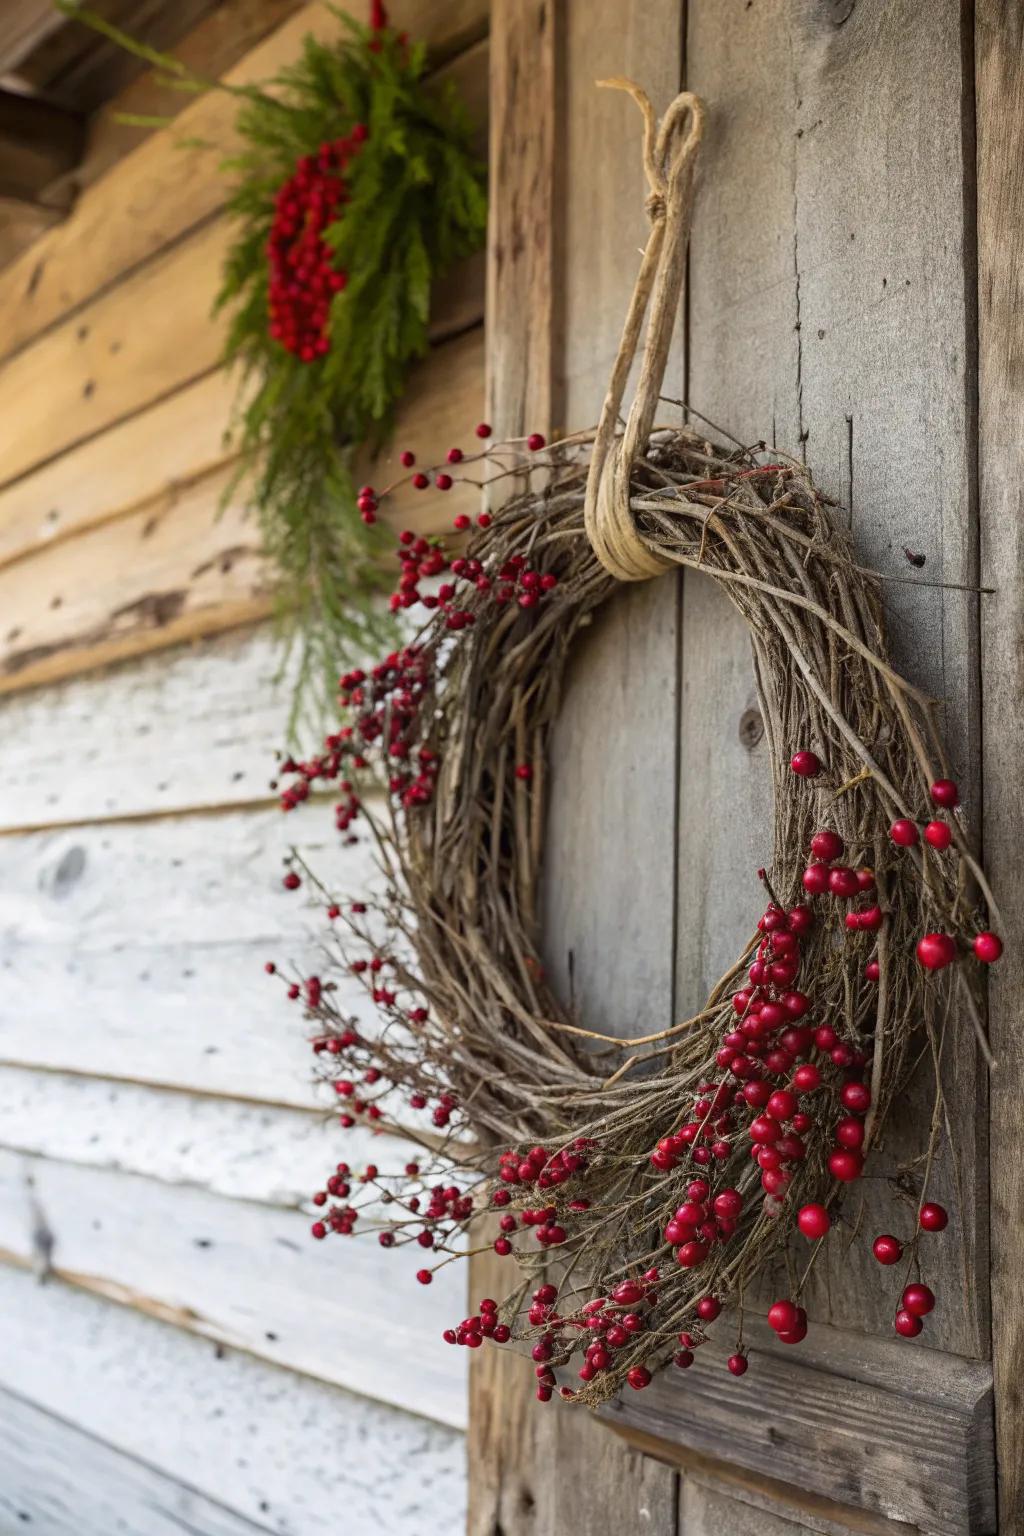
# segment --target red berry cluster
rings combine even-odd
[[[270,336],[304,362],[311,362],[329,351],[328,318],[332,299],[345,285],[345,275],[335,269],[323,231],[337,219],[348,196],[344,172],[368,135],[365,126],[358,123],[347,137],[321,144],[315,154],[301,157],[292,176],[280,187],[275,199],[275,211],[267,246],[269,269],[268,299]]]
[[[465,1319],[455,1328],[445,1329],[443,1336],[446,1343],[478,1349],[486,1337],[498,1344],[507,1343],[511,1337],[511,1329],[498,1321],[498,1303],[490,1298],[486,1298],[480,1301],[477,1315]]]

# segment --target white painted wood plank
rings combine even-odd
[[[4,765],[0,825],[3,829],[159,813],[274,798],[268,786],[275,773],[275,752],[284,745],[290,690],[290,677],[274,682],[281,665],[281,649],[267,628],[224,637],[5,699],[0,706],[0,735]]]
[[[341,1159],[358,1168],[373,1160],[385,1167],[417,1155],[414,1144],[368,1127],[339,1128],[332,1116],[107,1080],[17,1067],[0,1067],[0,1147],[66,1162],[142,1175],[165,1184],[187,1184],[214,1194],[294,1208],[305,1204]]]
[[[6,1319],[0,1351],[0,1383],[104,1441],[238,1511],[241,1516],[282,1536],[319,1536],[328,1531],[344,1531],[345,1536],[376,1536],[382,1529],[405,1536],[449,1536],[462,1525],[465,1494],[462,1436],[456,1431],[263,1362],[53,1280],[41,1287],[28,1275],[0,1266],[0,1317]],[[146,1527],[131,1536],[153,1536]]]
[[[373,1238],[334,1239],[322,1245],[310,1238],[308,1216],[242,1199],[228,1199],[184,1186],[169,1188],[147,1178],[0,1152],[0,1248],[12,1263],[51,1269],[72,1283],[216,1341],[449,1424],[461,1426],[465,1418],[465,1352],[447,1347],[439,1335],[465,1309],[463,1265],[449,1266],[430,1288],[417,1285],[413,1274],[423,1260],[419,1247],[383,1251]]]
[[[0,1061],[66,1069],[309,1107],[318,1102],[311,1087],[314,1062],[300,1005],[287,1000],[282,982],[262,969],[269,958],[307,973],[321,968],[332,929],[320,906],[282,888],[283,858],[296,842],[326,881],[336,874],[338,897],[364,895],[375,880],[369,842],[342,849],[328,805],[320,802],[287,817],[276,809],[20,834],[0,842]],[[372,1027],[374,1010],[357,981],[339,976],[338,1003]]]
[[[198,1536],[255,1536],[271,1528],[255,1525],[191,1489],[160,1474],[142,1462],[111,1449],[63,1421],[48,1415],[21,1399],[0,1390],[0,1521],[6,1531],[28,1526],[49,1536]]]

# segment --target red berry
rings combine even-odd
[[[631,1368],[627,1373],[627,1381],[634,1390],[641,1390],[647,1387],[652,1379],[650,1371],[644,1367],[639,1365]]]
[[[833,895],[845,899],[855,896],[859,891],[859,884],[856,872],[844,866],[837,866],[830,871],[828,883],[828,889]]]
[[[812,864],[805,869],[802,879],[803,888],[810,894],[815,895],[823,894],[829,889],[830,879],[830,871],[827,865],[819,862]]]
[[[454,447],[448,450],[446,457],[448,463],[453,464],[462,462],[464,457],[463,451],[459,447]]]
[[[676,1257],[679,1264],[685,1268],[697,1267],[707,1256],[708,1249],[705,1244],[695,1239],[682,1244],[676,1251]]]
[[[858,1150],[864,1142],[864,1125],[862,1120],[849,1117],[839,1120],[836,1126],[836,1139],[842,1147],[853,1150]]]
[[[783,1122],[791,1119],[797,1110],[797,1100],[795,1095],[787,1090],[776,1090],[769,1098],[766,1106],[767,1114],[777,1121]]]
[[[543,434],[535,432],[530,434],[527,440],[527,447],[532,452],[538,452],[546,446],[546,440]]]
[[[871,1100],[870,1092],[865,1084],[857,1082],[849,1082],[844,1084],[840,1092],[840,1099],[845,1108],[856,1114],[865,1114],[870,1106]]]
[[[673,1363],[678,1367],[682,1369],[687,1369],[693,1364],[694,1356],[691,1350],[684,1349],[677,1352],[673,1357]]]
[[[403,450],[400,455],[400,462],[403,467],[410,468],[415,464],[415,454],[409,450]]]
[[[471,520],[469,516],[463,513],[456,516],[453,520],[453,527],[458,531],[464,531],[471,526]],[[437,477],[440,479],[449,477]]]
[[[939,779],[932,784],[930,790],[931,800],[938,806],[948,809],[956,807],[959,802],[959,795],[958,788],[954,781],[947,779]]]
[[[446,473],[438,473],[435,478],[435,485],[438,490],[447,491],[452,487],[453,482],[451,476]],[[462,526],[469,526],[469,519]]]
[[[929,1231],[942,1231],[948,1226],[948,1213],[942,1205],[934,1202],[928,1202],[921,1206],[919,1213],[919,1224],[922,1230]]]
[[[799,750],[793,756],[790,763],[791,770],[800,777],[814,777],[820,772],[821,764],[816,754],[808,750]]]
[[[492,428],[490,424],[485,422],[480,422],[475,429],[475,434],[478,438],[483,439],[489,438],[492,433]]]
[[[924,828],[924,839],[930,846],[938,851],[943,851],[949,848],[952,841],[952,830],[946,822],[939,820],[932,820]]]
[[[844,851],[845,845],[841,836],[832,830],[823,830],[813,835],[810,844],[811,851],[815,859],[829,864],[840,857]]]
[[[525,782],[531,781],[533,776],[533,770],[531,765],[527,764],[518,764],[515,769],[515,777],[519,780]]]
[[[708,1322],[714,1321],[720,1314],[722,1309],[722,1304],[716,1297],[708,1296],[700,1299],[697,1304],[696,1309],[698,1315],[703,1321]]]
[[[829,1215],[823,1204],[811,1203],[802,1207],[798,1213],[797,1224],[801,1233],[810,1240],[817,1240],[825,1236],[829,1230],[831,1224]]]
[[[840,1182],[853,1182],[860,1176],[863,1166],[863,1159],[860,1153],[852,1150],[836,1149],[829,1155],[828,1164],[829,1170],[833,1178]]]
[[[480,528],[485,529],[490,528],[493,519],[489,513],[483,512],[478,515],[477,519],[477,523]]]
[[[803,1063],[795,1069],[792,1080],[794,1088],[801,1093],[813,1091],[820,1086],[821,1078],[819,1069],[812,1063]]]
[[[295,890],[301,886],[301,877],[294,871],[290,871],[285,874],[282,883],[285,889],[290,890]]]
[[[422,472],[417,472],[412,478],[412,485],[417,489],[426,489],[429,485],[429,479],[427,475]]]
[[[727,1368],[733,1375],[739,1377],[746,1373],[748,1366],[748,1361],[746,1355],[741,1352],[737,1352],[729,1357],[727,1361]]]
[[[798,1327],[800,1310],[793,1302],[787,1299],[783,1299],[775,1302],[769,1309],[767,1316],[767,1320],[771,1328],[777,1333],[782,1333]]]
[[[999,960],[1003,951],[1003,945],[1001,940],[996,934],[989,931],[985,931],[977,935],[973,942],[973,948],[976,958],[981,962],[987,964],[993,963]]]
[[[921,1333],[923,1325],[921,1319],[902,1307],[895,1315],[894,1324],[894,1329],[900,1336],[910,1338],[916,1337]]]
[[[882,1234],[875,1238],[872,1248],[874,1256],[880,1264],[888,1266],[898,1263],[903,1253],[902,1245],[897,1238],[889,1234]]]
[[[901,1304],[902,1308],[916,1317],[922,1317],[930,1313],[935,1305],[935,1295],[928,1286],[918,1282],[908,1284],[902,1293]]]
[[[314,1238],[319,1240],[325,1238],[327,1234],[327,1228],[323,1222],[318,1221],[311,1224],[311,1234]]]
[[[810,908],[804,905],[797,905],[788,912],[790,931],[797,935],[805,933],[813,926],[814,918]]]
[[[918,831],[914,822],[904,817],[893,822],[890,831],[890,837],[897,846],[908,847],[916,845],[918,841]]]
[[[865,964],[864,973],[866,978],[872,982],[877,982],[880,975],[880,966],[877,959],[872,959]]]
[[[927,933],[918,943],[916,952],[919,963],[928,970],[938,970],[947,966],[956,959],[956,947],[952,938],[945,933]]]

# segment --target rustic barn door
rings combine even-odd
[[[546,0],[498,0],[493,13],[491,146],[494,198],[487,318],[492,417],[502,433],[596,421],[646,231],[637,127],[629,101],[594,90],[597,78],[626,74],[644,84],[660,110],[684,83],[707,98],[709,122],[696,206],[688,291],[665,392],[735,437],[807,458],[820,485],[846,508],[862,560],[886,573],[891,636],[901,666],[948,705],[947,738],[973,824],[1006,828],[1015,808],[993,783],[981,803],[981,756],[1009,771],[995,721],[982,725],[985,690],[1019,715],[1019,680],[1008,626],[1021,618],[1010,592],[979,600],[979,559],[996,587],[1016,546],[1013,433],[1024,435],[989,273],[1007,273],[1006,241],[1021,242],[1021,192],[1009,132],[1020,134],[1020,6],[991,0],[977,9],[982,184],[976,182],[974,13],[950,0]],[[929,1187],[956,1213],[926,1277],[941,1298],[924,1350],[893,1338],[891,1279],[872,1259],[867,1236],[913,1220],[931,1106],[925,1083],[893,1122],[848,1213],[858,1240],[830,1245],[807,1304],[814,1323],[797,1359],[754,1329],[751,1373],[737,1383],[724,1370],[725,1349],[705,1346],[694,1367],[607,1412],[608,1426],[532,1402],[521,1364],[489,1358],[476,1366],[471,1399],[471,1530],[473,1536],[575,1533],[918,1532],[941,1536],[997,1530],[992,1355],[1000,1407],[1011,1404],[1015,1286],[1006,1257],[1022,1225],[1005,1146],[1020,1109],[1019,1049],[1011,1036],[1010,984],[994,998],[993,1037],[1009,1036],[993,1107],[992,1181],[1001,1198],[989,1253],[989,1094],[967,1027],[949,1045],[943,1081],[956,1158],[943,1157]],[[748,935],[757,898],[755,871],[772,853],[769,770],[743,625],[708,581],[688,573],[624,592],[596,626],[576,665],[557,739],[547,845],[546,936],[549,964],[590,1027],[631,1037],[692,1012]],[[999,1411],[1001,1531],[1024,1530],[1018,1425]],[[1010,872],[1003,849],[985,850],[1000,887]],[[979,455],[994,509],[978,496]]]

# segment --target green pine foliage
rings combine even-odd
[[[228,86],[193,75],[176,59],[150,49],[75,0],[54,0],[61,9],[164,72],[165,82],[187,92],[224,89],[240,100],[237,125],[244,149],[224,166],[235,182],[226,207],[236,227],[217,304],[230,312],[226,360],[239,368],[240,406],[233,428],[241,462],[227,495],[244,493],[258,516],[265,549],[278,569],[278,612],[289,644],[300,646],[300,663],[291,723],[321,724],[341,671],[396,635],[379,599],[391,581],[382,559],[386,542],[378,527],[366,527],[357,510],[352,461],[358,448],[384,444],[410,365],[427,351],[431,286],[453,263],[482,246],[486,225],[485,168],[472,151],[472,126],[453,86],[428,80],[426,51],[389,28],[362,27],[334,6],[340,36],[330,44],[307,37],[300,60],[262,88]],[[349,199],[323,235],[348,283],[333,299],[328,319],[329,351],[311,363],[299,359],[270,336],[267,245],[279,189],[321,144],[346,137],[360,123],[368,135],[345,172]]]
[[[237,226],[218,303],[231,309],[227,358],[241,367],[244,406],[235,427],[242,452],[241,479],[259,516],[265,546],[280,572],[279,609],[287,634],[302,647],[297,708],[326,702],[340,669],[391,629],[375,599],[388,582],[379,530],[364,526],[356,509],[352,462],[357,447],[384,441],[410,365],[427,350],[431,288],[436,277],[483,243],[486,219],[484,169],[471,150],[471,124],[452,87],[425,81],[426,55],[422,46],[407,46],[390,28],[375,33],[337,12],[343,37],[330,45],[308,37],[300,61],[282,73],[274,91],[243,101],[237,123],[246,149],[228,164],[237,179],[227,207]],[[369,134],[347,170],[349,199],[325,234],[348,285],[333,298],[329,319],[330,350],[315,362],[302,362],[269,335],[266,249],[278,188],[320,143],[347,134],[359,122]]]

